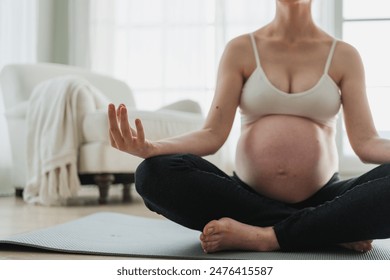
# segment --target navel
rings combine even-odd
[[[281,168],[280,167],[277,171],[277,175],[280,176],[286,176],[287,175],[287,171],[285,169]]]

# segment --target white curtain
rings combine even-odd
[[[5,65],[10,63],[27,62],[32,62],[36,60],[36,24],[37,20],[36,13],[37,4],[35,0],[0,0],[0,70]],[[8,94],[0,92],[0,195],[12,194],[13,190],[10,176],[12,166],[11,153],[7,127],[5,123],[3,98],[2,94]]]
[[[83,1],[77,0],[69,0],[69,20],[68,18],[69,26],[69,41],[68,45],[69,55],[69,64],[86,68],[90,68],[91,63],[90,62],[91,58],[89,54],[91,49],[90,31],[91,27],[90,22],[90,0],[84,0]]]

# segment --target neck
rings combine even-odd
[[[311,36],[318,30],[312,18],[311,9],[311,0],[276,0],[276,14],[274,20],[270,24],[270,28],[272,35],[276,36],[280,36],[289,41],[295,41],[300,38]]]

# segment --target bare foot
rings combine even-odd
[[[237,249],[241,250],[260,251],[274,251],[280,248],[276,238],[276,236],[272,227],[257,227],[245,224],[242,223],[229,218],[221,218],[223,219],[210,221],[204,228],[203,232],[200,237],[202,248],[207,253],[211,253],[220,251]]]
[[[362,253],[370,251],[372,248],[372,240],[369,240],[365,241],[360,241],[356,242],[346,243],[338,244],[342,247],[352,250],[357,251]]]

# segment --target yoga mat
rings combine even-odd
[[[96,255],[124,256],[145,258],[194,259],[233,259],[268,260],[390,260],[390,240],[380,240],[374,241],[373,250],[366,253],[359,253],[340,248],[325,250],[298,252],[224,252],[212,254],[205,254],[200,247],[199,238],[199,232],[187,229],[170,221],[138,217],[116,213],[103,212],[91,215],[69,222],[44,229],[29,232],[16,235],[0,240],[0,252],[6,248],[6,250],[19,249],[25,247],[65,253]]]

